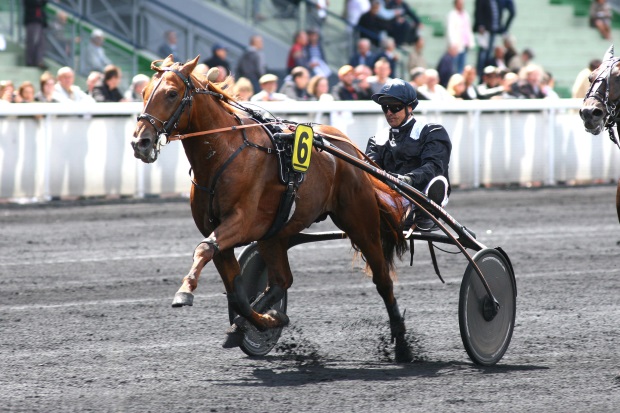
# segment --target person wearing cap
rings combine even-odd
[[[208,59],[202,62],[212,68],[220,66],[224,67],[229,74],[231,70],[231,66],[227,58],[227,51],[226,47],[221,44],[217,43],[212,46],[212,56]]]
[[[278,77],[273,74],[264,74],[259,80],[261,91],[257,93],[250,98],[250,101],[284,101],[291,100],[285,95],[281,93],[276,92],[278,85]]]
[[[490,99],[496,96],[500,95],[504,92],[504,88],[501,84],[501,78],[497,69],[495,66],[489,65],[484,68],[483,72],[482,83],[477,87],[478,99]]]
[[[448,134],[443,126],[433,123],[425,124],[416,120],[412,114],[418,103],[416,91],[408,82],[396,78],[388,81],[379,92],[372,96],[372,100],[380,105],[389,126],[370,138],[365,153],[383,169],[392,174],[405,183],[425,193],[438,204],[445,205],[450,191],[448,172],[452,145]],[[414,226],[417,230],[426,231],[435,229],[432,220],[423,214],[417,214],[414,207],[405,220],[405,229]]]
[[[91,34],[89,43],[85,55],[84,67],[82,67],[82,73],[89,73],[92,71],[96,71],[103,72],[106,66],[112,64],[112,61],[107,57],[104,47],[103,49],[104,39],[104,35],[102,31],[96,28]]]
[[[354,83],[356,79],[355,70],[351,65],[343,65],[338,71],[339,82],[332,87],[331,93],[335,100],[361,100],[360,91]]]

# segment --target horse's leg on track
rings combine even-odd
[[[405,337],[406,330],[404,318],[399,309],[393,290],[393,282],[390,276],[388,265],[384,257],[380,241],[379,218],[374,221],[368,218],[363,221],[355,219],[355,214],[350,213],[339,216],[334,222],[345,231],[353,243],[358,246],[371,269],[373,282],[384,302],[389,316],[392,340],[395,344],[395,354],[397,362],[408,362],[412,360],[413,356]]]
[[[233,325],[227,333],[227,337],[224,343],[225,348],[238,347],[242,342],[248,321],[254,325],[258,330],[263,331],[270,328],[286,326],[289,322],[288,316],[273,309],[267,310],[283,298],[286,291],[292,283],[292,275],[289,264],[287,252],[288,248],[288,239],[272,239],[259,242],[258,250],[265,263],[268,270],[268,285],[265,291],[251,304],[251,308],[245,310],[246,315],[235,308],[235,304],[229,300],[229,307],[240,315],[235,318]]]

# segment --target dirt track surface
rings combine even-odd
[[[475,231],[483,244],[504,247],[514,264],[518,286],[516,326],[510,347],[497,367],[475,367],[464,350],[458,327],[458,301],[460,281],[467,263],[463,256],[437,253],[445,285],[435,276],[425,243],[417,243],[413,268],[407,256],[400,264],[396,293],[401,309],[406,308],[408,335],[416,357],[412,364],[394,363],[386,311],[370,280],[361,273],[361,263],[352,263],[351,247],[347,240],[302,245],[289,251],[296,282],[289,291],[290,323],[273,352],[264,358],[249,358],[239,350],[220,348],[228,322],[223,284],[211,263],[204,272],[192,307],[171,309],[171,299],[190,266],[193,249],[201,238],[192,221],[187,200],[75,204],[60,202],[42,206],[0,206],[0,411],[51,412],[168,412],[172,411],[201,412],[456,412],[505,411],[618,412],[620,403],[620,229],[614,208],[615,187],[455,191],[447,210],[460,222]],[[334,230],[328,222],[310,230]]]

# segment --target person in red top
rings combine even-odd
[[[309,57],[307,52],[308,38],[307,31],[301,30],[296,33],[294,38],[294,42],[289,51],[287,62],[287,68],[289,72],[294,68],[300,66],[304,67],[309,70]]]

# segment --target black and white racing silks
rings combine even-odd
[[[411,177],[415,188],[423,192],[430,181],[435,177],[441,175],[449,181],[449,164],[452,145],[448,134],[444,127],[435,123],[423,124],[411,117],[407,122],[398,128],[386,127],[369,140],[365,153],[380,166],[388,172]]]

